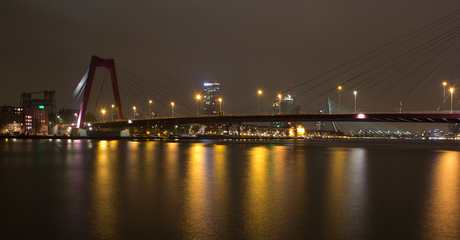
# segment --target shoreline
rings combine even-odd
[[[416,150],[441,151],[445,150],[460,151],[460,142],[456,140],[433,140],[411,139],[385,139],[353,138],[349,139],[339,138],[304,139],[298,138],[225,138],[207,138],[185,137],[165,139],[157,137],[136,137],[126,138],[117,137],[85,138],[81,137],[77,138],[60,136],[41,136],[0,136],[0,138],[7,139],[5,142],[8,142],[8,139],[28,140],[50,140],[54,139],[75,140],[82,140],[111,141],[116,140],[139,141],[157,141],[167,143],[197,143],[223,145],[230,144],[265,145],[269,144],[283,146],[291,148],[303,147],[308,148],[330,148],[338,147],[359,149],[357,148],[389,149],[401,149]]]

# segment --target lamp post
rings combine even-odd
[[[152,100],[149,100],[149,111],[148,115],[149,113],[148,118],[150,119],[152,114],[151,113],[151,106]]]
[[[281,112],[281,99],[282,95],[280,94],[278,95],[279,101],[279,115]]]
[[[174,108],[174,102],[171,102],[172,116],[173,118]]]
[[[112,123],[113,121],[113,113],[114,105],[112,103],[111,107],[112,107],[111,113],[112,119]]]
[[[453,94],[454,88],[451,87],[450,89],[451,99],[451,111],[450,111],[452,114],[453,110]]]
[[[357,91],[354,91],[355,105],[354,103],[355,107],[354,105],[354,111],[356,115],[356,101],[357,95]]]
[[[222,98],[219,98],[218,100],[220,104],[219,113],[220,115],[222,103]]]
[[[77,119],[78,116],[77,113],[74,113],[74,115],[76,119],[75,123],[76,125],[78,120]]]
[[[137,107],[133,106],[133,117],[134,121],[136,117],[136,108]]]
[[[105,112],[106,112],[104,108],[101,112],[102,112],[103,120],[104,123],[105,121]]]
[[[260,111],[261,97],[262,91],[260,90],[258,91],[259,99],[258,112],[260,116]]]
[[[445,96],[446,98],[445,93],[447,83],[445,82],[443,82],[443,111],[445,111]]]
[[[199,114],[199,103],[201,96],[199,95],[196,96],[197,102],[197,118]]]
[[[340,114],[340,110],[341,100],[340,95],[342,87],[340,86],[338,86],[339,96],[338,111],[339,115]]]

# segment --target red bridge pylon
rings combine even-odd
[[[115,100],[115,104],[118,120],[124,119],[123,116],[119,91],[116,72],[115,67],[114,59],[103,59],[96,56],[92,56],[91,62],[86,81],[83,98],[80,108],[77,124],[79,128],[84,128],[84,118],[86,114],[86,110],[88,102],[95,71],[97,67],[103,67],[109,70],[111,78],[112,86]]]

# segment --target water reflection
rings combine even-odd
[[[249,152],[249,159],[247,186],[247,190],[246,217],[245,231],[248,236],[252,237],[269,238],[272,230],[273,230],[270,221],[274,216],[272,211],[274,210],[273,205],[273,186],[271,185],[273,178],[273,154],[272,150],[265,147],[253,147]]]
[[[102,239],[115,239],[119,233],[117,227],[120,217],[117,211],[116,194],[116,175],[114,174],[116,169],[116,161],[110,161],[116,151],[116,145],[117,141],[99,141],[97,146],[96,155],[94,161],[95,174],[92,185],[92,212],[95,216],[92,216],[93,226],[93,238]]]
[[[428,220],[426,223],[427,235],[432,239],[454,239],[460,237],[460,229],[459,231],[460,222],[460,153],[455,151],[446,151],[441,153],[435,161],[435,164],[431,181],[433,181],[432,188],[428,194],[431,197],[427,208]]]
[[[347,153],[344,148],[336,148],[331,151],[331,156],[329,160],[329,167],[327,175],[328,176],[327,183],[327,187],[325,190],[327,195],[326,200],[327,200],[324,214],[326,214],[327,221],[326,232],[326,238],[330,239],[344,234],[346,218],[346,206],[347,201],[346,196],[346,174],[345,169]],[[331,231],[332,228],[335,231]]]
[[[392,148],[391,152],[381,148],[315,147],[305,145],[260,143],[184,142],[67,140],[39,141],[10,141],[3,143],[0,161],[0,187],[2,195],[0,206],[4,206],[0,220],[13,222],[18,230],[22,226],[52,229],[48,226],[57,226],[55,240],[71,236],[84,239],[144,238],[165,239],[249,239],[254,238],[277,239],[370,239],[379,238],[392,239],[398,236],[407,238],[456,238],[460,233],[457,228],[460,224],[460,151],[411,150]],[[37,224],[37,219],[47,220]]]
[[[193,144],[190,148],[187,170],[186,185],[187,200],[184,209],[186,217],[186,224],[189,228],[187,233],[193,238],[200,238],[200,233],[207,232],[212,232],[210,217],[211,209],[210,209],[212,197],[210,195],[211,186],[212,182],[210,178],[211,176],[211,162],[212,156],[209,152],[209,149],[202,144]]]
[[[229,165],[227,157],[229,153],[226,145],[217,145],[213,147],[213,153],[214,159],[213,163],[212,180],[213,184],[212,189],[212,194],[214,199],[214,204],[210,207],[209,211],[214,213],[215,218],[213,225],[213,232],[221,232],[225,236],[226,231],[231,231],[231,229],[228,229],[229,224],[229,220],[232,215],[230,210],[230,206],[229,199],[231,199],[230,190],[229,188],[231,179],[229,175]],[[215,211],[215,206],[220,206],[219,211]]]
[[[367,155],[366,149],[360,148],[348,149],[347,162],[348,160],[347,175],[348,182],[347,187],[347,211],[348,219],[347,224],[349,228],[348,235],[354,238],[365,238],[364,234],[366,229],[367,221],[366,221],[369,217],[368,200],[367,177],[366,179],[367,168],[366,170],[367,162]]]

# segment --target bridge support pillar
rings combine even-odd
[[[73,128],[70,134],[71,137],[88,137],[87,131],[85,129],[79,128]]]

